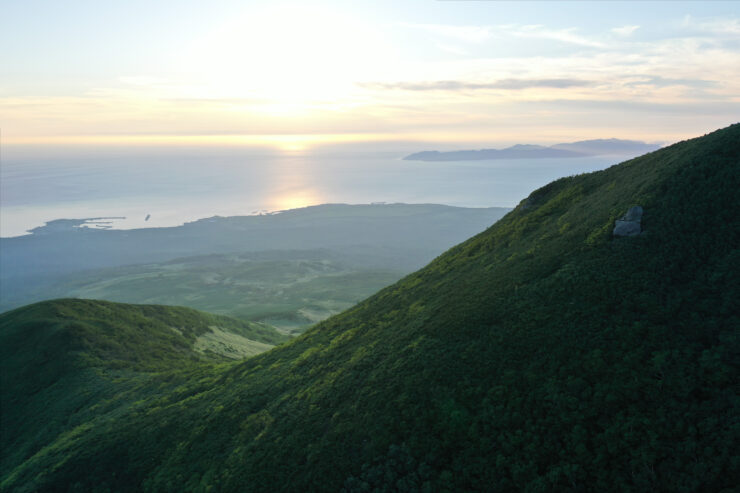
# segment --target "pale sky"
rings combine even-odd
[[[380,0],[309,1],[69,0],[0,0],[0,122],[3,144],[165,144],[169,143],[238,144],[265,143],[287,148],[309,146],[315,142],[418,141],[453,143],[515,142],[550,143],[588,138],[620,137],[664,143],[699,135],[740,120],[740,2],[707,2],[543,2]]]

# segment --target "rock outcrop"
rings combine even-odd
[[[635,236],[640,234],[642,230],[641,227],[641,220],[643,213],[643,208],[640,206],[632,206],[623,217],[615,221],[615,226],[613,232],[613,236]]]

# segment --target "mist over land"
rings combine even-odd
[[[510,210],[506,208],[464,208],[436,205],[379,204],[369,205],[332,204],[296,209],[274,214],[206,218],[177,227],[117,230],[82,227],[84,220],[56,220],[33,230],[31,235],[0,239],[0,311],[36,301],[70,296],[139,303],[155,303],[183,305],[255,321],[265,321],[287,331],[301,329],[341,311],[423,265],[458,242],[485,229]]]

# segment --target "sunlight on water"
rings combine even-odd
[[[296,192],[276,197],[270,208],[274,210],[285,210],[305,207],[313,205],[317,205],[325,202],[317,192],[312,190],[301,190]]]
[[[155,149],[151,152],[126,155],[102,148],[88,155],[51,154],[42,158],[4,159],[0,171],[0,235],[4,237],[21,235],[30,229],[59,218],[126,217],[112,221],[107,225],[119,229],[173,226],[206,217],[256,214],[326,203],[361,203],[382,202],[435,203],[468,207],[513,206],[535,189],[559,177],[601,169],[618,161],[614,158],[540,159],[452,162],[402,161],[403,152],[314,152],[289,149],[298,142],[285,141],[285,149],[277,153],[251,150],[205,151]]]

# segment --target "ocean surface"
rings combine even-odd
[[[66,150],[57,153],[47,149],[35,157],[33,150],[15,153],[4,149],[0,169],[0,237],[25,235],[28,230],[55,219],[107,218],[91,222],[88,227],[125,229],[145,227],[174,226],[205,217],[258,214],[324,203],[433,203],[468,207],[515,206],[533,190],[559,177],[603,169],[627,158],[623,157],[592,157],[573,159],[529,159],[447,162],[403,161],[406,151],[276,152],[240,150],[141,150],[121,153],[111,149],[77,153]]]

